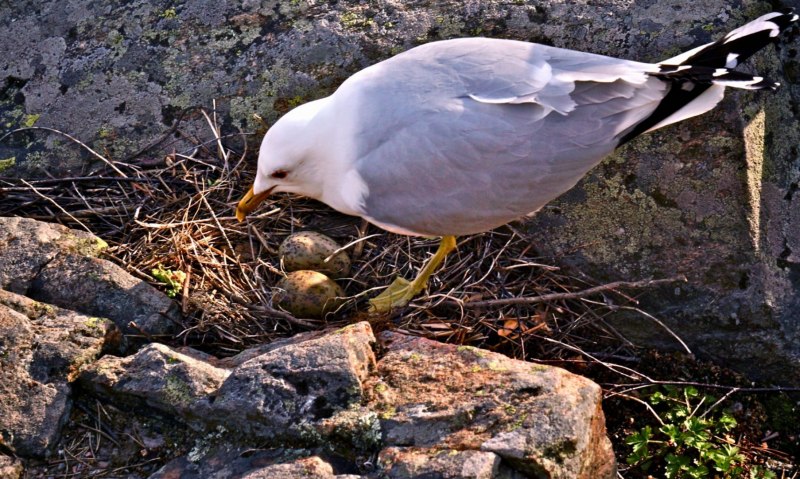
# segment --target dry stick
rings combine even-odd
[[[50,178],[46,179],[30,180],[30,183],[36,185],[45,185],[65,183],[83,182],[102,181],[127,182],[152,182],[157,181],[151,178],[117,177],[96,176],[82,176],[78,177]],[[3,178],[3,181],[14,181],[14,178]],[[15,190],[9,188],[10,192]]]
[[[693,355],[693,353],[685,342],[674,332],[664,323],[660,320],[652,315],[638,308],[627,306],[615,306],[614,309],[620,309],[633,311],[638,313],[642,315],[656,323],[674,338],[678,341],[688,354]]]
[[[645,407],[655,418],[663,427],[665,424],[661,418],[651,405],[647,402],[643,400],[627,394],[618,393],[616,395],[629,400],[632,400],[639,403]]]
[[[219,155],[223,161],[225,166],[224,170],[228,171],[228,156],[225,151],[225,149],[221,141],[220,131],[218,129],[216,123],[216,116],[215,109],[213,113],[214,117],[213,121],[209,116],[204,109],[201,109],[201,112],[205,118],[214,135],[218,148]],[[215,106],[215,100],[214,102],[214,108]]]
[[[464,306],[468,308],[482,308],[515,305],[526,305],[559,300],[576,299],[606,291],[614,290],[620,288],[646,288],[652,286],[671,283],[679,281],[685,282],[688,280],[682,275],[670,278],[645,280],[636,282],[618,281],[586,289],[581,291],[565,293],[553,293],[531,297],[519,297],[491,300],[465,302]]]
[[[675,381],[657,380],[650,378],[643,374],[638,373],[640,376],[645,378],[647,382],[620,384],[608,384],[612,387],[623,386],[627,388],[636,388],[654,386],[660,385],[684,387],[689,386],[701,388],[716,389],[734,389],[738,392],[749,393],[793,392],[800,392],[800,387],[783,387],[779,386],[771,387],[741,387],[708,383],[704,383],[695,381]]]
[[[21,181],[31,189],[35,193],[42,198],[51,203],[57,208],[78,224],[89,233],[93,232],[83,223],[63,208],[54,200],[38,191],[39,190],[25,180],[21,178]]]
[[[15,133],[26,131],[32,131],[36,130],[52,132],[63,136],[71,140],[84,148],[91,153],[91,154],[105,163],[121,176],[127,178],[127,175],[116,167],[112,162],[97,152],[87,145],[76,138],[66,133],[56,129],[45,127],[37,127],[32,127],[20,128],[11,131],[2,137],[0,137],[0,143],[7,137]]]
[[[725,401],[728,397],[737,392],[740,388],[733,388],[723,396],[705,410],[700,416],[700,418],[704,418],[715,408],[720,404]]]
[[[322,261],[327,264],[331,259],[340,253],[362,242],[375,237],[383,235],[381,233],[378,233],[359,238],[337,249],[333,252],[327,257]]]

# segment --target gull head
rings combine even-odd
[[[243,221],[247,214],[252,211],[272,193],[287,192],[319,199],[322,191],[324,175],[314,155],[314,136],[308,123],[316,110],[312,102],[296,108],[285,115],[268,130],[262,142],[259,152],[257,172],[253,185],[237,205],[236,216],[239,221]]]

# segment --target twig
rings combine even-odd
[[[651,320],[657,324],[675,339],[677,340],[684,349],[689,355],[693,355],[693,353],[685,342],[673,331],[667,325],[657,318],[650,314],[638,308],[627,306],[614,306],[613,309],[617,309],[628,310],[636,312],[642,315]]]
[[[264,304],[258,305],[246,305],[250,310],[262,312],[278,318],[283,319],[295,325],[310,329],[315,329],[322,323],[318,321],[297,318],[290,314],[271,307]]]
[[[351,247],[369,239],[383,235],[379,233],[378,234],[374,234],[367,236],[359,238],[337,249],[333,252],[327,257],[322,262],[327,263],[333,258],[340,253],[350,248]]]
[[[62,212],[70,218],[88,232],[92,234],[92,230],[66,210],[53,199],[43,194],[35,187],[23,179],[21,179],[22,183],[29,187],[33,192],[42,198],[51,203]]]
[[[740,389],[737,387],[733,388],[710,406],[700,415],[700,418],[705,418],[705,416],[709,414],[714,408],[723,402],[729,397],[738,391]]]
[[[463,303],[465,308],[483,308],[516,305],[527,305],[546,302],[575,299],[577,299],[596,294],[601,292],[614,290],[620,288],[629,288],[634,289],[643,288],[680,281],[686,282],[686,277],[681,275],[675,277],[663,279],[655,279],[632,282],[624,281],[618,281],[586,289],[581,291],[564,293],[552,293],[538,296],[528,297],[519,297],[479,301],[471,301]]]

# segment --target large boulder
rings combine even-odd
[[[51,454],[60,436],[61,428],[70,415],[72,391],[70,385],[79,369],[99,356],[103,349],[114,346],[119,333],[112,322],[39,303],[28,298],[0,289],[0,444],[21,456],[45,457]]]
[[[137,279],[116,264],[98,257],[108,245],[94,235],[62,226],[18,217],[0,217],[0,288],[26,295],[40,302],[74,310],[85,314],[112,319],[125,334],[155,336],[167,335],[176,332],[179,322],[179,310],[174,302],[141,279]]]
[[[602,389],[591,381],[558,368],[541,366],[472,347],[449,345],[425,339],[387,332],[380,336],[387,351],[378,364],[378,373],[371,382],[373,395],[371,405],[379,414],[385,445],[429,449],[426,453],[433,459],[441,449],[483,451],[498,456],[496,461],[489,455],[471,455],[463,457],[464,461],[476,470],[497,471],[502,461],[525,475],[558,479],[610,479],[616,477],[615,458],[605,431],[605,421],[601,406]],[[387,453],[395,470],[401,462],[412,471],[417,470],[420,450],[409,451]],[[444,470],[454,465],[440,459],[429,463],[422,471],[438,465]]]
[[[154,1],[126,2],[21,0],[0,5],[0,107],[0,125],[10,128],[34,125],[65,130],[112,158],[138,161],[127,157],[164,135],[181,118],[184,131],[206,128],[200,115],[182,114],[189,107],[215,105],[225,131],[258,128],[250,116],[256,111],[271,122],[299,103],[326,95],[353,72],[416,45],[438,39],[476,35],[512,38],[646,61],[659,61],[706,42],[774,8],[770,2],[729,0],[606,2],[510,2],[501,0],[413,2],[382,0],[376,2],[262,1],[228,2],[179,0],[166,5]],[[799,69],[792,48],[768,49],[752,60],[752,68],[784,84],[776,95],[734,92],[712,113],[637,139],[595,170],[573,190],[528,223],[542,251],[567,255],[567,259],[598,279],[618,280],[686,274],[690,282],[678,288],[663,288],[642,304],[679,332],[695,352],[721,360],[759,378],[800,385],[800,328],[796,311],[800,308],[800,216],[796,203],[799,133],[794,105],[800,100]],[[0,145],[0,168],[17,175],[76,173],[93,161],[57,135],[31,132],[12,136]],[[669,336],[624,315],[618,315],[614,325],[643,345],[676,346]]]
[[[472,347],[459,347],[393,333],[381,335],[383,356],[376,362],[372,349],[375,339],[367,322],[325,333],[314,333],[283,341],[272,347],[254,348],[233,359],[219,360],[190,349],[176,350],[155,343],[126,358],[106,356],[83,370],[79,382],[88,390],[118,404],[146,407],[187,423],[200,434],[195,451],[164,466],[154,477],[203,477],[219,473],[241,477],[289,477],[303,463],[320,478],[351,472],[377,452],[379,460],[376,469],[363,471],[365,477],[410,478],[414,477],[487,478],[537,477],[602,479],[615,477],[615,460],[605,430],[599,385],[558,368],[531,364]],[[322,453],[337,458],[334,469],[314,454]],[[243,452],[256,445],[264,450],[255,455]]]

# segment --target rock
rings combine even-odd
[[[133,356],[123,357],[105,356],[85,369],[80,376],[80,384],[101,396],[115,400],[121,404],[145,404],[171,416],[178,416],[187,424],[198,429],[204,429],[214,395],[230,372],[186,354],[182,354],[164,345],[154,343],[144,347]]]
[[[215,422],[245,434],[266,438],[289,438],[306,440],[318,422],[362,401],[364,392],[363,385],[376,364],[372,347],[374,338],[368,323],[358,323],[317,338],[294,344],[287,344],[245,362],[234,369],[219,390],[213,405]]]
[[[0,478],[7,479],[20,479],[24,471],[22,463],[18,460],[11,457],[0,454]]]
[[[255,451],[247,451],[240,449],[221,448],[213,450],[201,457],[184,457],[171,461],[148,479],[202,479],[210,477],[217,479],[284,479],[298,478],[321,479],[343,479],[347,476],[335,475],[330,464],[318,456],[303,456],[293,451],[278,449]]]
[[[238,436],[274,440],[280,438],[313,442],[323,429],[319,422],[353,405],[359,404],[363,397],[363,383],[374,368],[375,360],[371,347],[375,340],[367,323],[359,323],[325,335],[306,336],[305,340],[285,341],[271,349],[265,348],[243,361],[211,361],[207,356],[186,350],[182,353],[162,344],[150,344],[134,355],[123,358],[107,356],[87,367],[80,375],[80,382],[85,388],[105,397],[128,403],[144,404],[171,416],[175,416],[196,429],[213,430],[220,427]]]
[[[322,318],[328,313],[336,310],[341,304],[345,295],[343,289],[334,281],[323,274],[315,271],[302,270],[288,273],[278,284],[275,288],[279,291],[276,295],[276,300],[279,305],[297,317],[304,318]]]
[[[176,331],[179,323],[179,311],[176,303],[147,283],[134,277],[118,266],[106,260],[70,255],[65,255],[57,258],[42,269],[30,288],[28,295],[40,301],[74,309],[113,320],[126,334],[140,336],[144,334],[151,340],[161,337],[168,338]]]
[[[59,437],[61,427],[68,417],[71,405],[71,391],[69,383],[80,368],[97,357],[108,341],[110,346],[118,345],[119,333],[110,321],[42,304],[16,294],[0,290],[0,442],[18,455],[42,457],[50,454]]]
[[[200,434],[191,453],[166,465],[152,478],[193,477],[293,477],[298,464],[306,464],[309,472],[324,477],[349,472],[379,452],[379,469],[365,472],[366,477],[428,477],[513,479],[523,477],[580,478],[615,478],[615,464],[600,407],[600,388],[590,381],[560,369],[513,360],[499,354],[468,347],[459,347],[388,332],[381,334],[383,356],[376,364],[372,347],[375,340],[368,322],[362,322],[335,331],[307,333],[245,352],[223,361],[187,348],[180,351],[155,343],[126,358],[107,356],[82,370],[79,383],[87,390],[116,403],[152,408],[189,425]],[[314,456],[324,453],[350,465],[344,469]]]
[[[539,477],[581,479],[616,478],[615,459],[605,429],[600,387],[588,380],[560,369],[510,359],[502,355],[470,347],[461,347],[385,332],[380,336],[386,352],[379,362],[377,374],[368,383],[371,392],[370,407],[378,412],[382,427],[384,444],[397,447],[438,448],[492,452],[521,473]]]
[[[147,283],[132,276],[113,263],[96,257],[108,246],[101,239],[84,232],[69,229],[60,225],[13,217],[0,217],[0,287],[28,296],[41,302],[113,320],[124,334],[153,336],[168,335],[175,332],[179,321],[179,312],[176,304]],[[137,327],[129,326],[132,321]]]
[[[329,479],[334,477],[333,470],[330,464],[326,463],[320,457],[309,457],[307,458],[299,459],[291,463],[278,464],[261,468],[257,470],[251,471],[240,477],[243,479],[269,479],[281,477],[290,478],[295,477],[299,478],[320,479]]]
[[[441,449],[407,448],[389,447],[381,451],[378,461],[389,479],[405,479],[415,477],[439,477],[453,479],[494,479],[500,477],[501,458],[494,453],[469,450],[464,451]]]
[[[90,257],[97,257],[107,246],[105,242],[86,232],[70,229],[62,225],[42,222],[18,217],[0,217],[0,288],[20,294],[25,294],[40,271],[57,257],[63,254],[78,254]]]
[[[311,270],[323,273],[332,278],[336,279],[345,276],[350,272],[351,260],[345,251],[339,251],[341,246],[329,237],[320,233],[311,231],[306,231],[290,235],[282,242],[279,248],[279,257],[285,270],[289,272],[304,270]],[[324,261],[330,257],[329,261]]]

